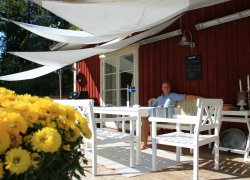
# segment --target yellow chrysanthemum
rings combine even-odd
[[[10,143],[11,143],[9,134],[3,129],[0,129],[0,155],[5,153],[6,150],[10,147]]]
[[[54,129],[49,127],[46,127],[41,130],[40,130],[33,135],[31,141],[33,150],[40,152],[40,151],[49,152],[53,153],[53,152],[57,151],[60,146],[62,141],[61,138],[60,134]]]
[[[66,134],[66,140],[70,142],[72,142],[76,141],[76,139],[80,137],[80,129],[76,126],[70,126],[67,133]]]
[[[28,125],[28,126],[33,128],[34,126],[34,124],[38,124],[39,115],[36,111],[35,113],[32,109],[32,106],[29,106],[26,110],[26,111],[22,113],[22,115],[26,121]]]
[[[37,153],[32,153],[31,156],[31,163],[33,167],[33,170],[36,170],[38,168],[38,164],[40,161],[41,156]]]
[[[3,164],[4,163],[0,162],[0,179],[2,179],[3,178],[5,173],[3,168]]]
[[[10,136],[11,143],[11,147],[14,148],[20,147],[18,146],[21,145],[22,141],[22,137],[21,136],[17,130],[13,129],[12,131],[8,132]]]
[[[70,145],[68,144],[69,145],[64,145],[62,146],[63,150],[67,151],[71,151]]]
[[[71,121],[67,121],[69,120],[65,117],[63,116],[61,116],[59,122],[58,123],[58,127],[66,130],[67,132],[70,127],[71,126],[75,125],[75,122]]]
[[[69,120],[74,122],[75,120],[75,111],[76,111],[72,106],[66,105],[61,105],[59,106],[63,111],[63,117],[64,115],[67,119],[69,122]]]
[[[24,150],[20,147],[18,148],[12,149],[7,152],[5,158],[6,159],[5,162],[6,167],[5,168],[9,170],[12,173],[10,174],[15,174],[19,175],[19,174],[24,172],[28,170],[28,169],[31,165],[31,160],[30,153],[28,151]]]
[[[31,143],[31,137],[33,136],[30,135],[28,135],[24,137],[24,144],[25,146],[29,146]]]
[[[92,137],[92,133],[88,125],[88,122],[86,118],[82,116],[79,112],[76,112],[75,115],[78,123],[77,123],[79,127],[81,130],[81,131],[85,137],[86,138],[90,139]]]
[[[9,124],[9,125],[12,129],[14,128],[23,133],[25,133],[26,132],[28,127],[26,122],[20,114],[13,112],[8,112],[8,113],[4,119],[5,122],[6,120]]]

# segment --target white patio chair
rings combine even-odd
[[[92,131],[92,138],[90,139],[84,139],[84,142],[92,144],[92,171],[93,175],[97,175],[97,147],[98,145],[109,144],[128,141],[130,142],[130,167],[134,167],[134,122],[137,118],[136,116],[132,117],[128,117],[106,118],[96,118],[94,117],[93,108],[93,101],[91,100],[53,100],[56,102],[67,105],[70,105],[74,107],[84,116],[89,120],[89,125]],[[114,121],[130,121],[130,133],[117,132],[115,131],[109,130],[102,128],[96,128],[96,123],[110,122]]]
[[[153,136],[152,141],[152,170],[155,171],[157,170],[157,144],[163,144],[172,146],[176,146],[176,161],[180,163],[180,147],[191,148],[194,150],[193,157],[193,179],[197,180],[199,176],[198,174],[199,164],[199,147],[209,143],[214,142],[215,143],[214,147],[215,151],[214,162],[215,160],[215,169],[218,170],[219,168],[219,126],[219,121],[220,121],[223,102],[221,99],[197,99],[197,105],[198,109],[197,116],[189,116],[175,115],[174,118],[164,118],[150,117],[149,120],[152,121],[152,131],[153,129],[152,136]],[[160,135],[156,135],[156,122],[167,122],[176,123],[178,127],[181,124],[194,124],[195,126],[194,133],[174,132]],[[202,131],[209,130],[214,128],[214,133],[207,135],[201,135],[200,132]]]

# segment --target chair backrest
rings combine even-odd
[[[197,102],[198,111],[197,114],[197,120],[194,133],[198,135],[199,133],[199,132],[211,129],[217,129],[214,133],[218,133],[218,126],[219,122],[221,118],[221,113],[223,104],[223,100],[221,99],[198,99]]]
[[[93,111],[93,107],[94,101],[91,99],[86,99],[82,100],[52,100],[60,104],[74,106],[72,107],[76,108],[81,115],[86,117],[89,122],[89,127],[94,133],[96,130],[96,125]]]

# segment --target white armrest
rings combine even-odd
[[[130,117],[125,117],[111,118],[95,118],[96,123],[110,122],[117,121],[126,121],[137,120],[137,116],[134,116]]]
[[[154,122],[164,122],[173,123],[188,124],[196,124],[196,118],[193,117],[192,119],[182,119],[166,118],[150,117],[149,116],[149,121]]]

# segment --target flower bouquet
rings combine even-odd
[[[26,94],[24,95],[18,95],[13,91],[4,88],[0,88],[0,179],[23,180],[57,180],[55,179],[65,180],[74,178],[79,179],[84,175],[84,170],[81,165],[83,164],[87,164],[87,161],[82,153],[79,153],[78,149],[82,141],[83,136],[90,139],[92,135],[88,125],[88,121],[72,107],[58,104],[48,97],[42,98]]]

